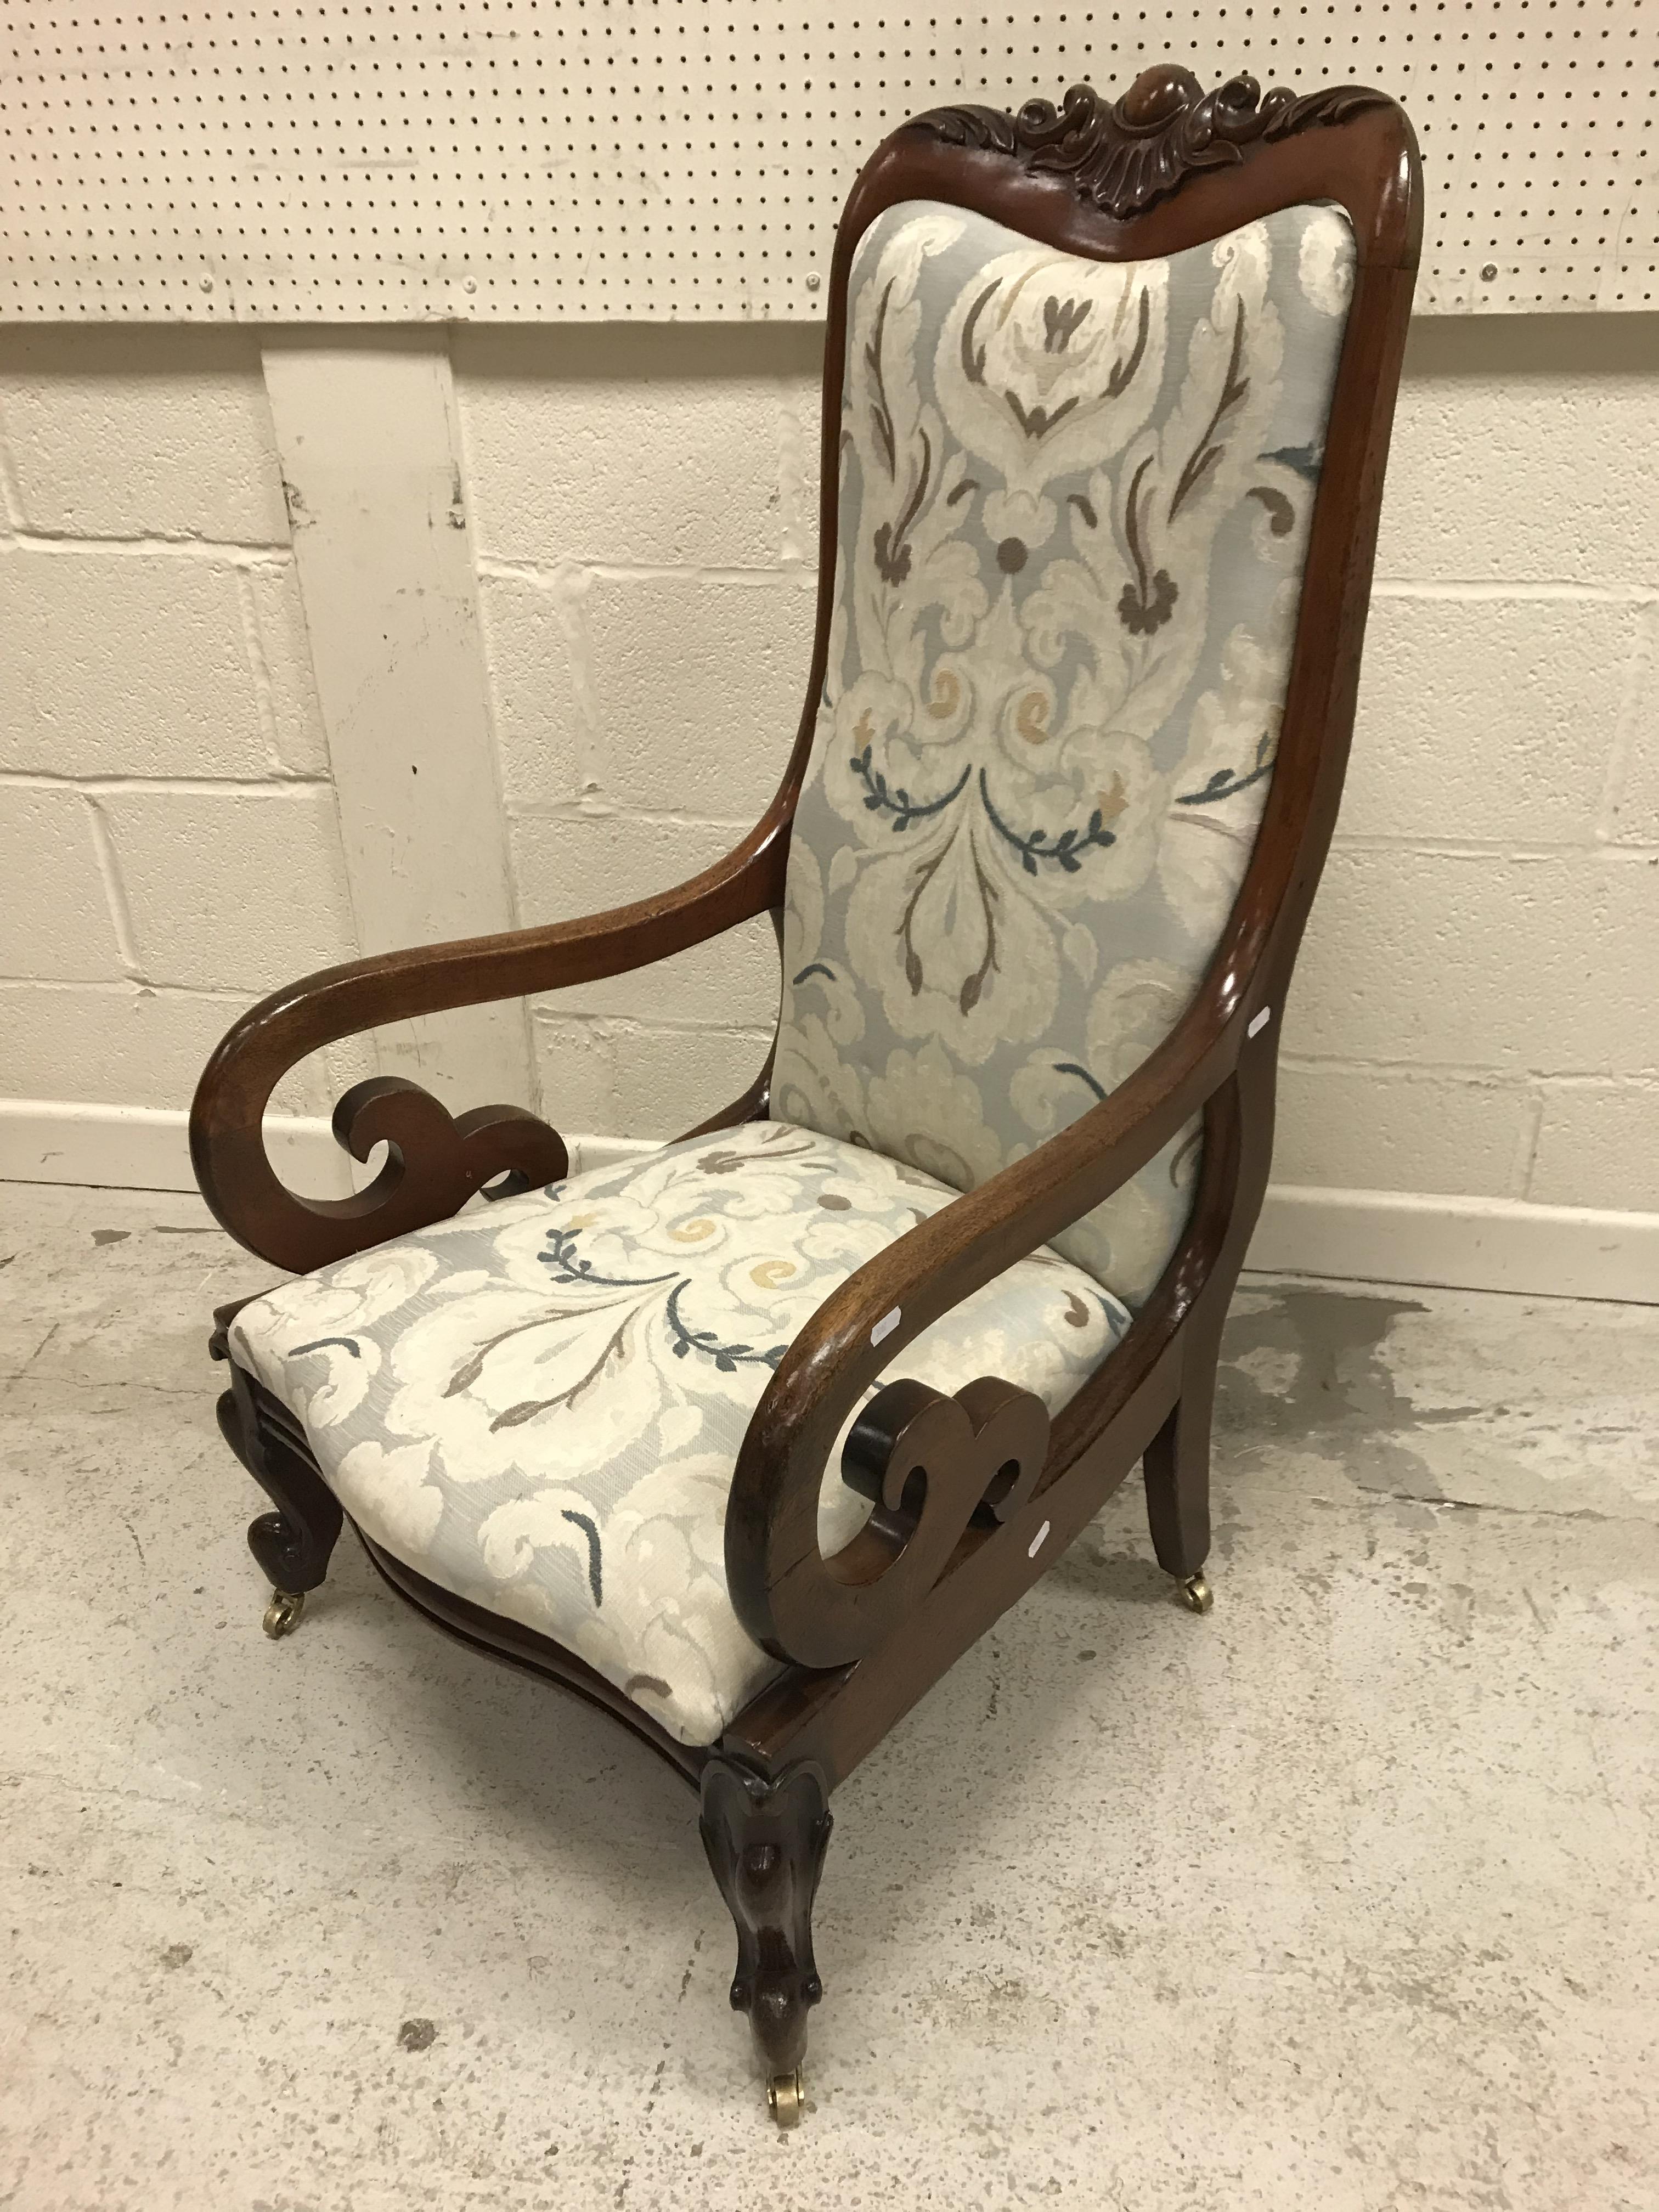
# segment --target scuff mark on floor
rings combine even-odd
[[[703,1937],[700,1929],[694,1942],[690,1957],[680,1984],[678,1999],[683,2002],[690,1985],[697,1958],[701,1951]]]

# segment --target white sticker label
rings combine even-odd
[[[1028,1558],[1034,1559],[1050,1533],[1051,1522],[1045,1519],[1028,1548]]]
[[[901,1318],[901,1309],[894,1308],[872,1328],[870,1340],[872,1346],[878,1345],[898,1328]]]
[[[1253,1038],[1267,1025],[1271,1018],[1271,1007],[1264,1007],[1253,1018],[1248,1026],[1247,1036]]]

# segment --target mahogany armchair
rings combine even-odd
[[[738,1929],[733,2006],[748,2012],[776,2118],[799,2117],[808,2009],[820,1998],[811,1923],[835,1785],[1062,1552],[1139,1462],[1157,1557],[1194,1612],[1207,1609],[1208,1447],[1218,1335],[1269,1171],[1279,1018],[1337,807],[1351,730],[1381,490],[1421,225],[1413,137],[1391,100],[1353,87],[1297,96],[1239,77],[1205,95],[1185,70],[1156,67],[1114,104],[1077,87],[1060,107],[939,109],[895,131],[862,169],[842,216],[830,283],[819,614],[805,714],[781,788],[758,826],[724,861],[676,890],[592,920],[351,963],[278,992],[235,1025],[207,1066],[193,1106],[192,1155],[207,1202],[233,1236],[299,1279],[217,1316],[223,1433],[275,1508],[251,1527],[275,1636],[291,1629],[348,1516],[391,1587],[464,1643],[582,1693],[636,1731],[700,1792],[703,1844]],[[730,1109],[658,1154],[574,1176],[555,1131],[515,1106],[450,1115],[405,1080],[363,1082],[339,1103],[335,1132],[361,1162],[384,1139],[387,1164],[356,1197],[325,1202],[285,1190],[264,1152],[261,1115],[283,1071],[325,1043],[402,1018],[584,981],[656,960],[766,912],[781,921],[782,1005],[769,1064]]]

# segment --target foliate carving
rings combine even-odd
[[[1328,88],[1303,96],[1280,87],[1262,93],[1255,78],[1241,74],[1206,93],[1188,70],[1170,64],[1149,69],[1116,101],[1109,101],[1086,84],[1072,87],[1059,106],[1042,100],[1028,101],[1015,116],[977,106],[928,111],[907,126],[953,144],[994,152],[1020,161],[1030,170],[1069,176],[1078,194],[1115,218],[1128,217],[1178,187],[1190,173],[1242,161],[1245,148],[1257,142],[1279,140],[1315,125],[1339,123],[1362,108],[1387,103],[1387,95],[1362,87]]]
[[[568,1149],[556,1131],[523,1109],[504,1103],[478,1107],[453,1116],[437,1098],[404,1078],[380,1077],[358,1083],[339,1099],[331,1121],[336,1140],[362,1164],[383,1143],[386,1158],[368,1186],[343,1199],[307,1198],[289,1189],[280,1180],[265,1150],[260,1120],[275,1073],[302,1055],[258,1057],[267,1041],[253,1029],[246,1072],[234,1068],[243,1036],[262,1009],[222,1042],[199,1085],[191,1124],[191,1154],[204,1194],[218,1219],[242,1243],[277,1265],[301,1274],[450,1217],[477,1194],[495,1200],[563,1180],[568,1171]]]
[[[331,1121],[336,1140],[358,1161],[366,1164],[378,1143],[386,1142],[389,1157],[379,1176],[352,1205],[366,1214],[395,1194],[422,1207],[422,1223],[448,1217],[480,1188],[486,1197],[502,1197],[562,1179],[568,1170],[568,1150],[556,1132],[523,1109],[504,1103],[471,1109],[454,1117],[430,1093],[402,1078],[379,1077],[360,1082],[338,1100]]]
[[[1046,1464],[1050,1438],[1050,1419],[1042,1399],[999,1377],[981,1377],[951,1397],[913,1377],[881,1387],[860,1410],[842,1453],[842,1479],[874,1507],[860,1534],[830,1562],[817,1551],[769,1558],[765,1568],[774,1650],[806,1667],[843,1665],[877,1649],[908,1620],[945,1571],[970,1524],[982,1527],[994,1545],[1022,1540],[1006,1527],[1031,1501]]]
[[[734,1920],[738,1958],[729,1997],[733,2008],[747,2013],[763,2066],[774,2077],[794,2071],[805,2055],[808,2012],[823,1994],[813,1957],[811,1912],[833,1824],[823,1773],[812,1764],[797,1764],[772,1778],[744,1765],[712,1756],[702,1771],[700,1831],[712,1871]]]
[[[1035,1395],[995,1377],[972,1381],[952,1398],[915,1379],[901,1379],[879,1389],[861,1409],[848,1434],[842,1461],[843,1480],[873,1503],[870,1525],[896,1544],[908,1545],[933,1510],[932,1545],[947,1559],[971,1519],[994,1525],[1006,1521],[1030,1499],[1045,1463],[1050,1436],[1048,1408]]]

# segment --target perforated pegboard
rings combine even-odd
[[[1422,140],[1431,210],[1419,305],[1447,312],[1646,307],[1659,301],[1659,0],[1337,0],[1317,5],[1038,6],[962,15],[726,0],[192,0],[43,8],[9,0],[0,41],[2,315],[33,318],[392,320],[813,317],[839,204],[861,156],[906,113],[962,97],[1006,106],[1082,79],[1119,88],[1150,58],[1186,60],[1206,82],[1248,68],[1267,83],[1373,82],[1401,98]]]

